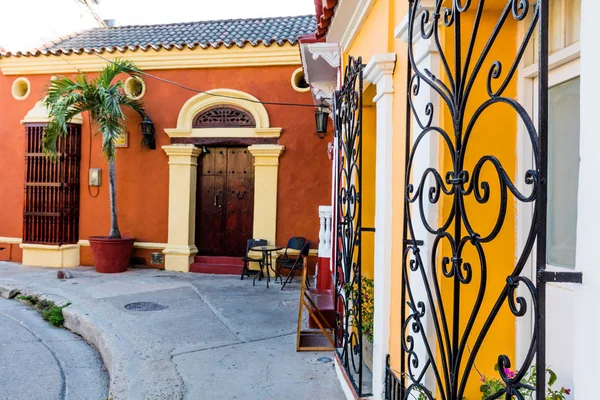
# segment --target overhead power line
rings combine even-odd
[[[244,101],[266,105],[286,106],[305,107],[309,107],[314,108],[319,106],[313,104],[309,104],[268,101],[263,101],[233,96],[224,95],[213,93],[209,91],[193,88],[178,82],[160,77],[140,70],[135,71],[140,74],[164,83],[170,84],[192,92],[205,94],[210,96]],[[112,64],[117,64],[117,63],[93,51],[94,55]]]

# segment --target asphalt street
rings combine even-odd
[[[0,373],[0,399],[20,400],[85,399],[106,399],[108,395],[108,376],[98,352],[78,336],[65,329],[54,327],[42,319],[37,311],[17,301],[0,298]]]

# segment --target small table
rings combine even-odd
[[[278,275],[277,271],[273,268],[271,260],[271,255],[270,253],[278,251],[282,249],[282,246],[272,245],[267,245],[263,246],[259,246],[251,247],[250,250],[260,252],[262,253],[262,261],[259,272],[254,276],[253,283],[254,287],[256,278],[261,276],[266,266],[266,270],[267,288],[269,288],[270,277],[269,268],[276,274],[275,282],[277,279]]]

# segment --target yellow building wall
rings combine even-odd
[[[363,101],[362,116],[363,120],[362,131],[362,186],[361,190],[362,206],[362,227],[374,227],[375,221],[375,206],[376,196],[375,192],[376,176],[375,165],[376,167],[376,110],[375,105],[372,100],[376,93],[374,85],[370,85],[365,91],[363,95]],[[374,242],[375,234],[372,232],[363,232],[361,236],[362,243],[361,247],[362,257],[362,276],[369,279],[373,279],[374,275]]]
[[[402,248],[403,228],[406,120],[407,66],[407,43],[394,37],[394,29],[402,22],[408,11],[408,2],[401,0],[378,0],[349,47],[343,50],[345,55],[362,56],[364,64],[368,62],[373,54],[395,52],[397,59],[393,78],[394,90],[393,114],[394,140],[393,171],[393,217],[392,224],[394,248],[399,257]],[[473,133],[465,164],[466,170],[471,170],[482,155],[492,152],[499,157],[508,175],[514,178],[516,166],[516,116],[508,107],[496,106],[481,118]],[[488,284],[480,315],[475,321],[475,333],[481,329],[483,322],[504,284],[507,276],[515,261],[515,202],[509,202],[503,230],[493,243],[484,245],[488,267]],[[493,370],[499,354],[505,354],[515,361],[515,318],[504,304],[476,360],[477,367],[488,377],[498,376]],[[485,89],[487,73],[491,61],[499,59],[508,67],[516,52],[516,24],[509,18],[501,36],[489,56],[476,81],[466,112],[466,119],[472,116],[475,107],[489,98]],[[391,334],[389,339],[391,368],[399,374],[401,349],[401,312],[403,305],[401,301],[401,267],[399,263],[392,268],[391,308],[390,323]],[[491,200],[484,206],[467,202],[469,218],[475,222],[479,231],[486,232],[492,227],[499,204],[498,190],[491,192]],[[481,23],[479,38],[473,55],[478,55],[498,19],[498,12],[486,14]],[[464,309],[461,313],[461,325],[465,326],[475,297],[477,286],[472,284],[463,293],[463,303]],[[480,399],[478,374],[473,370],[468,386],[467,399]],[[474,13],[463,15],[463,48],[468,47],[467,38],[470,34]],[[488,179],[493,190],[498,188],[498,181],[489,165],[483,170],[482,179]],[[464,255],[464,260],[470,260],[477,271],[476,253],[470,248]],[[455,48],[452,36],[446,36],[443,42],[448,54]],[[441,125],[452,132],[451,120],[448,113],[442,116]],[[444,166],[443,171],[450,171],[451,161],[440,155],[440,165]],[[516,97],[516,84],[511,84],[504,94],[509,97]],[[443,295],[448,302],[452,287],[444,285]],[[447,213],[451,204],[442,203],[442,210]],[[470,338],[469,347],[473,346],[474,339]],[[492,7],[497,8],[497,4],[492,1]]]
[[[404,147],[406,112],[406,78],[407,52],[405,43],[400,40],[394,38],[394,29],[402,20],[406,14],[408,2],[401,0],[377,0],[366,19],[360,28],[357,35],[347,49],[342,49],[345,63],[349,54],[355,57],[361,56],[364,64],[368,63],[374,54],[393,52],[397,54],[396,68],[393,76],[393,80],[395,89],[393,103],[394,113],[388,117],[393,118],[394,136],[394,149],[398,149],[393,156],[394,182],[392,189],[393,199],[393,238],[394,248],[399,255],[402,250],[402,243],[404,184]],[[391,294],[392,292],[390,327],[392,333],[389,340],[391,366],[399,375],[401,346],[400,328],[401,324],[400,314],[401,306],[401,269],[399,265],[392,269]],[[368,163],[366,147],[363,147],[363,170],[370,168]],[[363,266],[364,275],[372,278],[372,272]],[[373,130],[377,129],[374,122],[376,110],[374,106],[372,110],[373,120]],[[363,101],[372,100],[373,95],[364,94]],[[372,248],[372,242],[368,244],[363,243],[363,248]],[[373,173],[375,169],[375,159],[373,154],[372,165]],[[368,121],[366,118],[363,122],[363,130],[367,126]],[[368,183],[363,177],[363,186]],[[373,182],[373,201],[375,187]],[[367,194],[366,185],[363,193]]]
[[[499,159],[508,175],[513,178],[516,173],[516,132],[517,126],[516,113],[509,106],[497,104],[487,109],[475,124],[465,151],[464,168],[472,179],[474,167],[482,156],[493,154]],[[504,225],[498,236],[490,242],[482,245],[486,257],[487,281],[482,306],[474,322],[472,333],[468,340],[462,364],[463,369],[477,337],[506,283],[506,278],[511,272],[515,263],[515,204],[509,194]],[[475,367],[488,378],[500,376],[494,370],[500,354],[506,355],[515,363],[515,319],[505,301],[475,359]],[[517,27],[512,18],[508,18],[501,34],[492,48],[476,79],[465,110],[463,136],[468,124],[477,108],[490,98],[487,92],[487,75],[492,62],[499,59],[505,67],[502,75],[503,79],[515,56]],[[479,182],[488,182],[491,190],[489,202],[480,205],[472,195],[465,197],[465,207],[469,221],[476,232],[482,237],[489,235],[495,225],[500,209],[500,191],[498,175],[490,163],[483,170]],[[467,245],[462,256],[463,262],[471,263],[473,274],[472,283],[461,286],[460,333],[464,332],[474,306],[480,286],[481,266],[475,246]],[[472,68],[499,18],[499,12],[487,9],[483,15],[473,53]],[[461,15],[463,58],[468,49],[475,13],[470,11]],[[480,377],[474,367],[470,374],[466,392],[466,399],[480,399]],[[442,279],[442,293],[449,320],[453,317],[452,301],[453,291],[453,279]],[[454,37],[452,29],[441,29],[444,33],[443,43],[449,66],[454,66]],[[440,161],[442,175],[454,169],[448,151],[441,151],[447,147],[440,141]],[[440,124],[453,138],[454,133],[453,122],[446,106]],[[452,207],[452,198],[442,196],[442,211],[440,220],[447,218]],[[510,98],[516,98],[516,80],[513,80],[503,95]],[[441,265],[441,257],[451,257],[452,253],[446,244],[436,265]],[[461,228],[461,236],[468,235],[464,223]],[[494,80],[492,87],[497,88],[503,80]],[[444,80],[448,82],[447,76],[442,74]],[[455,232],[452,225],[448,231]],[[441,276],[441,266],[437,274]]]
[[[363,61],[366,65],[374,54],[385,53],[389,51],[388,47],[390,30],[393,36],[393,28],[389,24],[389,5],[395,0],[376,0],[369,14],[362,25],[359,29],[357,35],[347,49],[343,49],[344,52],[355,57],[362,56]]]

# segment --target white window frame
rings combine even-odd
[[[549,56],[549,63],[548,84],[550,88],[581,76],[580,57],[580,43],[577,42]],[[538,63],[526,66],[522,62],[519,70],[518,89],[517,95],[519,103],[524,106],[537,127],[537,115],[538,99],[537,95]],[[521,182],[527,170],[531,169],[533,165],[531,146],[527,131],[520,122],[517,131],[517,173],[515,183],[519,189],[525,186]],[[533,211],[531,203],[516,202],[516,212],[517,242],[515,259],[520,256],[527,240],[527,235],[532,219]],[[533,313],[530,312],[531,318],[516,318],[516,351],[517,365],[521,364],[527,352],[533,332]],[[535,282],[535,247],[525,267],[523,274]],[[550,271],[572,271],[572,269],[547,264],[546,268]],[[574,289],[567,284],[554,283],[548,284],[570,290]]]

